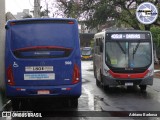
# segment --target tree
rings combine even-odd
[[[155,5],[156,5],[159,10],[160,10],[158,0],[93,0],[95,1],[89,0],[80,0],[80,2],[74,2],[77,0],[72,0],[68,1],[64,0],[58,0],[59,6],[64,13],[67,17],[73,17],[78,19],[80,18],[85,20],[88,27],[96,27],[96,26],[105,24],[107,22],[111,21],[115,21],[116,24],[119,24],[118,23],[126,25],[135,29],[141,29],[150,30],[151,26],[151,25],[146,25],[144,25],[140,24],[136,17],[135,11],[136,11],[137,6],[143,2],[151,2]],[[153,25],[160,26],[160,13],[159,13],[157,21],[156,21],[152,24]]]
[[[152,36],[153,40],[157,47],[160,47],[160,28],[158,27],[153,26],[151,29]]]
[[[95,4],[95,1],[89,0],[68,0],[70,1],[66,0],[57,0],[59,10],[63,12],[66,16],[66,17],[71,18],[81,19],[85,19],[85,20],[92,14],[92,10],[94,9],[92,9],[94,2]]]

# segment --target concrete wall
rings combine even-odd
[[[6,24],[5,19],[5,0],[0,0],[0,85],[1,89],[4,83],[4,73],[5,75],[4,70],[4,53],[5,39],[5,22]]]

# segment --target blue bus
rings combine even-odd
[[[34,19],[14,20],[8,21],[6,25],[6,34],[5,57],[5,67],[6,75],[5,79],[6,85],[6,93],[7,97],[11,99],[13,109],[18,109],[20,104],[25,103],[24,100],[30,101],[35,98],[38,98],[65,97],[70,105],[70,107],[78,107],[78,99],[81,94],[81,87],[82,83],[81,76],[81,56],[79,40],[78,25],[77,21],[74,19],[72,19],[44,18],[46,19]]]

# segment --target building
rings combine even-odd
[[[1,50],[0,59],[0,66],[1,70],[0,75],[0,89],[3,88],[4,84],[4,77],[5,73],[4,70],[5,72],[4,65],[4,53],[5,49],[4,51],[5,41],[5,25],[6,21],[5,18],[6,20],[5,15],[5,0],[0,0],[0,52]]]
[[[11,20],[12,20],[16,19],[14,15],[10,12],[7,12],[6,15],[6,21]]]
[[[23,11],[21,12],[19,12],[15,15],[14,15],[16,19],[20,19],[29,18],[33,17],[29,14],[29,9],[23,9]]]

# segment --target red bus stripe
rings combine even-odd
[[[68,48],[56,46],[34,46],[32,47],[20,48],[13,51],[26,51],[30,50],[43,49],[58,49],[67,50],[71,50],[71,48]]]
[[[127,73],[122,74],[124,73],[115,73],[110,70],[109,69],[109,73],[115,78],[123,78],[121,79],[125,78],[129,78],[133,79],[138,78],[144,78],[147,74],[149,71],[150,70],[147,70],[143,73],[134,73],[130,74],[132,73],[125,74]]]

